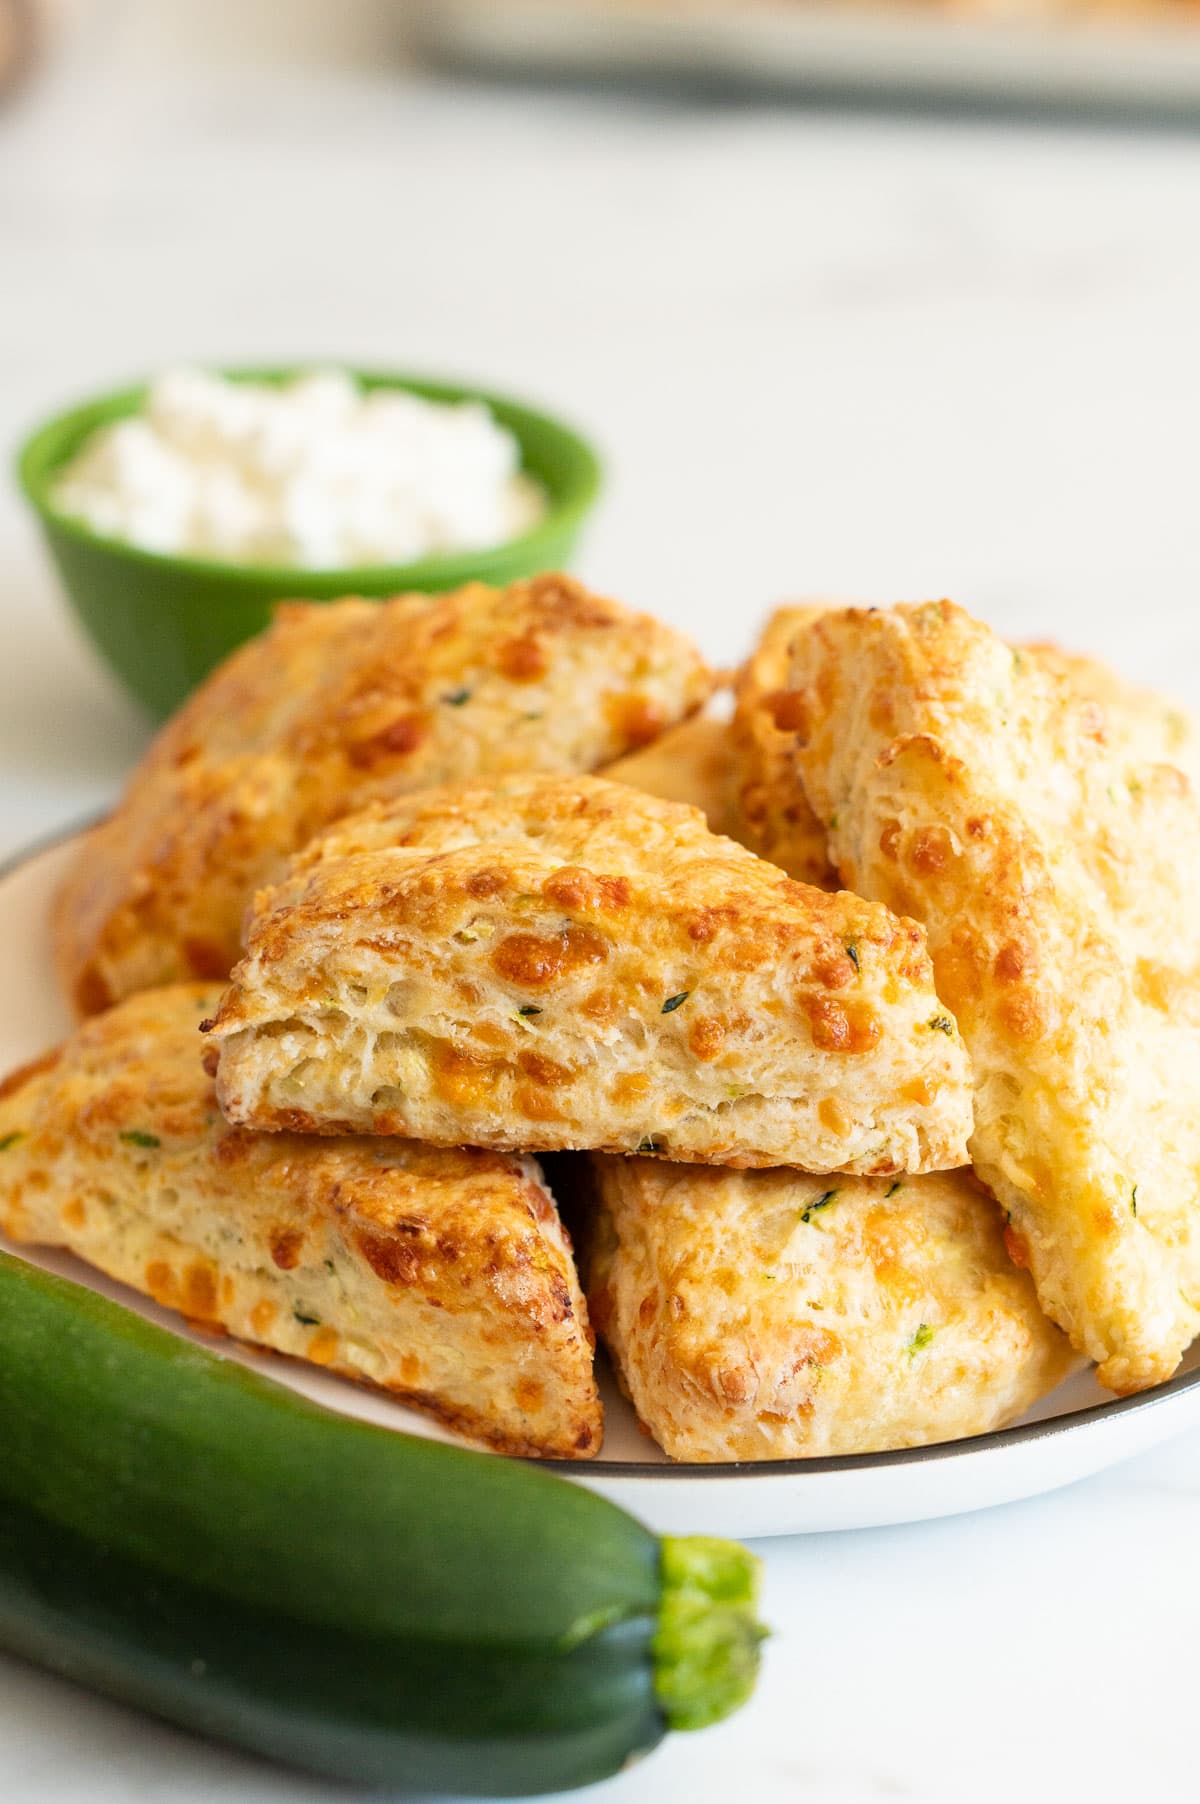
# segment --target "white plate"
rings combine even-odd
[[[1200,31],[1195,22],[1131,3],[1128,16],[1012,12],[1009,16],[927,0],[647,0],[427,0],[419,0],[416,10],[426,41],[438,51],[508,71],[630,75],[665,74],[762,86],[777,93],[782,86],[837,87],[1021,102],[1128,103],[1195,110],[1200,104]]]
[[[606,1385],[606,1442],[599,1458],[589,1465],[544,1462],[626,1507],[659,1532],[727,1534],[741,1538],[875,1526],[931,1518],[1024,1498],[1080,1479],[1200,1422],[1200,1342],[1177,1377],[1157,1390],[1124,1401],[1108,1398],[1088,1372],[1073,1377],[1013,1428],[992,1435],[928,1448],[842,1458],[703,1467],[670,1464],[640,1432],[630,1407]],[[71,1028],[53,975],[47,924],[51,897],[75,843],[68,839],[20,857],[0,872],[0,992],[7,1001],[0,1027],[0,1071],[42,1052]],[[333,1408],[383,1425],[438,1439],[456,1438],[398,1403],[318,1370],[224,1341],[206,1344]],[[199,1340],[179,1319],[67,1255],[14,1246],[10,1250],[101,1291],[183,1336]]]

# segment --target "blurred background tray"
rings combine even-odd
[[[413,11],[426,46],[437,54],[510,74],[678,78],[769,90],[847,90],[921,98],[955,98],[1023,105],[1061,104],[1181,110],[1200,118],[1200,3],[1196,0],[1056,4],[1054,0],[928,0],[664,0],[415,0]]]

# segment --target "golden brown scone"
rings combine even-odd
[[[825,831],[811,809],[795,768],[794,734],[790,729],[790,647],[794,637],[835,604],[827,602],[781,607],[769,619],[755,651],[738,676],[731,736],[740,774],[735,803],[724,829],[800,880],[837,889],[838,877],[827,856]],[[1075,693],[1102,706],[1109,740],[1119,737],[1131,754],[1144,761],[1175,763],[1195,781],[1200,774],[1200,735],[1185,708],[1149,689],[1131,684],[1099,660],[1042,641],[1018,647],[1018,654],[1031,657],[1054,675],[1068,678]],[[667,793],[647,784],[653,793]]]
[[[791,640],[824,610],[825,603],[779,608],[768,620],[755,651],[739,673],[731,735],[739,769],[738,812],[744,843],[798,880],[831,890],[839,886],[827,853],[825,830],[811,810],[795,772],[792,735],[787,729]]]
[[[667,730],[659,739],[604,768],[603,776],[664,800],[685,803],[702,811],[711,832],[741,840],[743,836],[737,798],[737,767],[731,739],[730,722],[705,714],[698,714]]]
[[[346,820],[296,857],[283,884],[258,896],[243,959],[215,1019],[219,1098],[231,1120],[262,1128],[403,1133],[437,1144],[659,1151],[680,1159],[882,1172],[960,1164],[970,1123],[970,1073],[956,1026],[935,997],[921,929],[853,896],[815,892],[706,828],[700,813],[595,777],[518,777],[488,788],[444,789],[398,800]]]
[[[1127,1393],[1166,1379],[1200,1326],[1200,825],[1188,779],[1173,765],[1136,762],[1128,736],[1091,693],[1078,694],[1069,675],[1008,646],[960,609],[944,603],[824,615],[795,641],[799,770],[846,883],[926,923],[940,991],[961,1020],[976,1071],[974,1162],[1010,1215],[1013,1248],[1030,1263],[1043,1306],[1100,1365],[1101,1382]]]
[[[1186,772],[1194,786],[1200,773],[1200,736],[1190,712],[1181,704],[1147,687],[1131,683],[1100,660],[1045,642],[1038,642],[1016,648],[1032,656],[1054,677],[1065,679],[1075,696],[1098,704],[1100,728],[1106,742],[1138,762],[1174,764]]]
[[[1005,1252],[1001,1212],[964,1171],[898,1179],[821,1178],[783,1169],[740,1173],[648,1160],[592,1156],[594,1204],[582,1237],[582,1266],[593,1322],[609,1349],[622,1387],[665,1452],[682,1461],[764,1460],[855,1453],[944,1441],[996,1429],[1012,1421],[1065,1376],[1073,1357],[1067,1341],[1042,1313],[1029,1278]]]
[[[290,605],[280,610],[272,627],[226,661],[164,729],[136,771],[114,815],[87,836],[58,900],[55,934],[62,978],[77,1008],[88,1014],[135,990],[183,979],[225,977],[239,954],[242,915],[256,888],[278,876],[287,855],[332,821],[376,797],[454,780],[525,770],[590,770],[644,744],[702,703],[712,681],[690,641],[657,621],[594,595],[570,578],[550,574],[497,591],[478,584],[444,596],[406,595],[381,604],[352,600],[325,606]]]
[[[214,992],[195,984],[142,993],[85,1025],[63,1048],[0,1085],[0,1227],[17,1240],[66,1247],[110,1275],[197,1322],[382,1387],[461,1431],[512,1453],[587,1458],[599,1448],[603,1423],[592,1371],[592,1339],[568,1240],[536,1162],[527,1158],[423,1147],[407,1141],[256,1136],[225,1125],[199,1058],[198,1023]]]

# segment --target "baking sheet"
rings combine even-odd
[[[418,34],[434,53],[509,73],[636,77],[657,76],[781,89],[838,89],[1009,102],[1167,108],[1200,118],[1200,7],[1188,0],[1170,6],[1053,13],[1050,7],[1000,11],[982,4],[951,6],[914,0],[574,0],[413,0]]]

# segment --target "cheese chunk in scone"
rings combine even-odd
[[[139,766],[112,816],[88,834],[63,885],[54,916],[58,962],[67,993],[86,1015],[137,989],[193,978],[225,977],[240,953],[243,912],[258,887],[279,877],[287,856],[331,822],[375,797],[461,779],[530,770],[591,770],[647,743],[703,703],[712,681],[691,641],[656,620],[594,595],[571,578],[546,574],[499,590],[476,584],[447,595],[283,607],[270,628],[223,663],[160,734]]]
[[[581,1265],[592,1318],[638,1415],[670,1457],[683,1461],[768,1460],[866,1452],[956,1439],[1005,1426],[1061,1380],[1074,1361],[1068,1341],[1043,1315],[1027,1273],[1017,1269],[1005,1251],[1002,1214],[966,1170],[899,1179],[823,1178],[785,1170],[735,1172],[593,1155],[584,1187],[592,1192],[580,1229]]]
[[[800,881],[833,890],[839,886],[828,856],[825,830],[810,807],[795,774],[792,734],[787,729],[791,640],[824,610],[821,604],[781,607],[769,618],[755,650],[738,675],[731,738],[738,773],[737,808],[743,842]]]
[[[56,1053],[8,1079],[0,1092],[0,1226],[17,1241],[62,1247],[193,1321],[378,1386],[468,1435],[512,1453],[585,1458],[599,1448],[603,1421],[593,1376],[592,1339],[566,1233],[534,1160],[381,1139],[326,1140],[254,1135],[224,1123],[201,1063],[198,1025],[213,990],[191,985],[141,993],[88,1023]]]
[[[730,721],[707,714],[698,714],[668,730],[648,746],[639,749],[608,766],[600,773],[605,777],[664,800],[684,803],[699,809],[713,833],[744,841],[737,797],[738,769]]]
[[[825,614],[795,640],[793,675],[798,767],[809,801],[826,826],[843,881],[926,924],[940,991],[961,1022],[976,1072],[974,1163],[1009,1215],[1012,1246],[1030,1263],[1043,1306],[1099,1364],[1102,1383],[1127,1393],[1167,1379],[1200,1326],[1200,831],[1200,818],[1188,779],[1176,766],[1143,758],[1171,747],[1170,727],[1147,728],[1144,715],[1089,662],[1010,647],[959,608],[943,603]]]
[[[409,1134],[432,1143],[547,1149],[653,1150],[673,1157],[738,1165],[801,1164],[808,1169],[886,1172],[960,1164],[970,1123],[970,1080],[963,1043],[933,989],[922,929],[856,897],[812,890],[706,828],[700,813],[598,778],[524,777],[486,788],[441,789],[368,811],[342,823],[295,858],[285,882],[257,897],[247,948],[212,1026],[221,1104],[232,1120],[262,1128]]]

